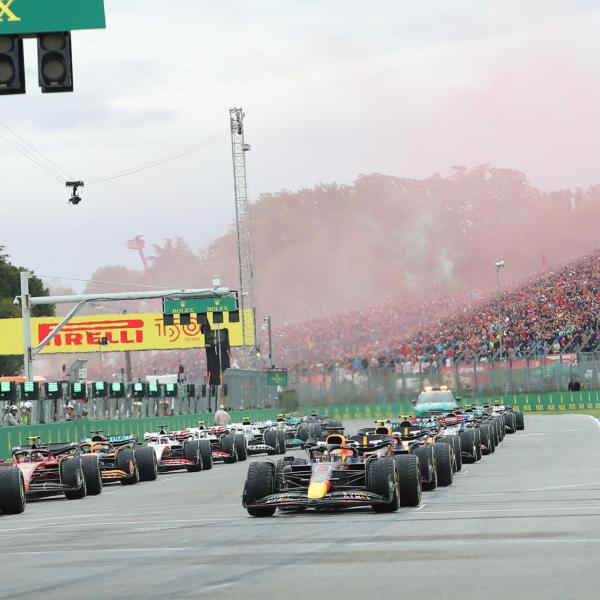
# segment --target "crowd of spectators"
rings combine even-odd
[[[513,287],[500,289],[500,319],[496,293],[463,295],[418,302],[388,304],[285,327],[276,332],[276,355],[283,364],[300,371],[328,370],[338,367],[364,369],[370,366],[396,366],[410,363],[438,361],[448,364],[499,359],[511,360],[531,356],[593,350],[600,345],[600,333],[598,321],[600,314],[600,251],[589,254],[558,270],[543,273]]]

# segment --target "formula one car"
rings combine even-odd
[[[243,434],[233,434],[227,426],[219,426],[207,427],[203,422],[199,422],[197,427],[189,428],[175,433],[178,440],[188,439],[209,440],[211,447],[212,461],[222,461],[226,464],[232,464],[238,461],[243,461],[247,459],[247,442]]]
[[[23,494],[28,498],[36,498],[59,495],[64,495],[68,499],[83,499],[87,494],[86,476],[84,474],[82,458],[78,446],[70,443],[46,445],[40,444],[40,437],[28,437],[29,445],[12,448],[12,462],[4,463],[0,468],[6,479],[16,479],[14,468],[18,469],[22,477],[23,489],[18,491],[14,489],[14,482],[11,491],[6,495],[2,490],[2,506],[6,501],[8,512],[23,512],[25,505]],[[96,469],[96,484],[100,473]],[[88,478],[93,479],[92,474],[88,473]]]
[[[245,440],[247,448],[247,453],[251,455],[265,453],[269,455],[281,454],[285,454],[286,450],[286,444],[285,431],[281,428],[273,428],[272,423],[268,422],[260,423],[252,423],[249,418],[244,418],[242,423],[230,425],[231,431],[234,435],[242,435]]]
[[[151,481],[156,479],[158,471],[155,453],[152,448],[137,445],[137,438],[133,435],[123,435],[103,436],[101,430],[92,431],[92,437],[83,441],[78,445],[85,459],[87,455],[97,455],[103,483],[119,481],[122,485],[130,485],[142,481]]]
[[[481,431],[477,428],[472,414],[466,413],[458,410],[439,417],[438,422],[443,426],[443,437],[456,436],[451,442],[454,444],[457,455],[456,460],[461,462],[472,463],[479,461],[482,456]],[[460,457],[458,454],[458,448],[460,448]]]
[[[303,421],[302,417],[293,417],[290,415],[283,415],[281,414],[277,416],[276,422],[272,425],[275,429],[284,431],[286,449],[303,448],[306,440],[302,439],[298,436],[298,430],[302,425]]]
[[[491,407],[491,412],[495,417],[500,415],[504,417],[505,427],[506,433],[512,434],[518,430],[522,430],[525,428],[524,421],[524,413],[521,411],[514,411],[512,405],[505,405],[499,402],[495,402]]]
[[[179,431],[169,433],[164,425],[158,433],[144,433],[144,444],[154,450],[159,471],[167,471],[185,469],[190,473],[212,468],[212,448],[209,440],[203,439],[195,439],[190,435],[184,435]]]
[[[435,490],[438,486],[447,486],[453,483],[453,449],[439,439],[439,430],[423,425],[405,419],[398,422],[390,422],[385,426],[380,426],[374,429],[375,434],[386,429],[392,432],[396,444],[394,450],[395,454],[410,454],[416,456],[419,462],[422,490],[427,491]]]
[[[325,509],[343,509],[358,506],[370,506],[377,512],[394,512],[400,507],[402,485],[413,486],[413,491],[420,497],[420,483],[418,460],[413,457],[395,457],[387,454],[387,443],[372,447],[372,451],[360,451],[359,444],[339,434],[331,434],[325,442],[319,442],[308,448],[309,460],[289,456],[276,464],[271,461],[252,463],[249,468],[243,494],[243,505],[251,516],[262,517],[274,516],[277,508],[288,510],[300,510],[308,508]]]

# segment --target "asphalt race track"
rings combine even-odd
[[[526,430],[507,436],[495,454],[474,465],[465,465],[451,487],[424,494],[424,503],[418,508],[377,515],[368,510],[334,513],[279,514],[268,520],[248,517],[239,500],[248,464],[218,465],[210,472],[162,474],[157,482],[128,486],[106,486],[102,495],[81,500],[49,499],[29,503],[24,515],[0,517],[1,571],[0,598],[59,600],[75,598],[113,600],[212,598],[279,600],[306,598],[335,600],[339,598],[410,597],[469,600],[473,598],[597,599],[600,581],[600,424],[590,416],[526,416]],[[358,423],[346,424],[353,431]]]

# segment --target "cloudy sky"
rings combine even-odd
[[[351,182],[358,174],[374,172],[413,177],[448,172],[450,165],[489,164],[523,170],[534,184],[548,190],[600,182],[598,167],[600,86],[600,4],[592,0],[380,0],[369,2],[362,0],[106,0],[108,30],[73,33],[75,93],[43,95],[38,91],[34,40],[26,41],[28,94],[0,97],[0,120],[73,177],[88,180],[153,161],[217,135],[217,140],[180,159],[142,173],[86,187],[79,207],[68,206],[65,187],[0,139],[1,206],[0,243],[6,245],[15,263],[33,267],[39,274],[86,277],[100,265],[117,263],[138,267],[137,255],[125,249],[125,241],[140,232],[151,242],[182,234],[195,249],[223,233],[234,217],[227,108],[240,105],[246,110],[250,194],[308,187],[321,181]]]

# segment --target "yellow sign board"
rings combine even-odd
[[[204,335],[200,331],[200,326],[193,315],[189,325],[164,325],[162,313],[118,314],[73,317],[41,352],[43,354],[101,352],[112,352],[130,350],[164,350],[202,348],[205,343]],[[23,354],[23,342],[22,319],[0,319],[0,355],[16,355]],[[37,346],[61,321],[61,317],[34,317],[32,321],[32,345]],[[242,346],[242,322],[228,323],[228,313],[220,313],[225,315],[223,323],[213,324],[212,314],[208,312],[208,319],[212,329],[228,329],[230,346],[235,347]],[[247,336],[246,345],[254,345],[253,310],[246,310],[244,316],[248,323],[252,323],[251,336]],[[102,338],[106,338],[108,344],[100,346]]]

